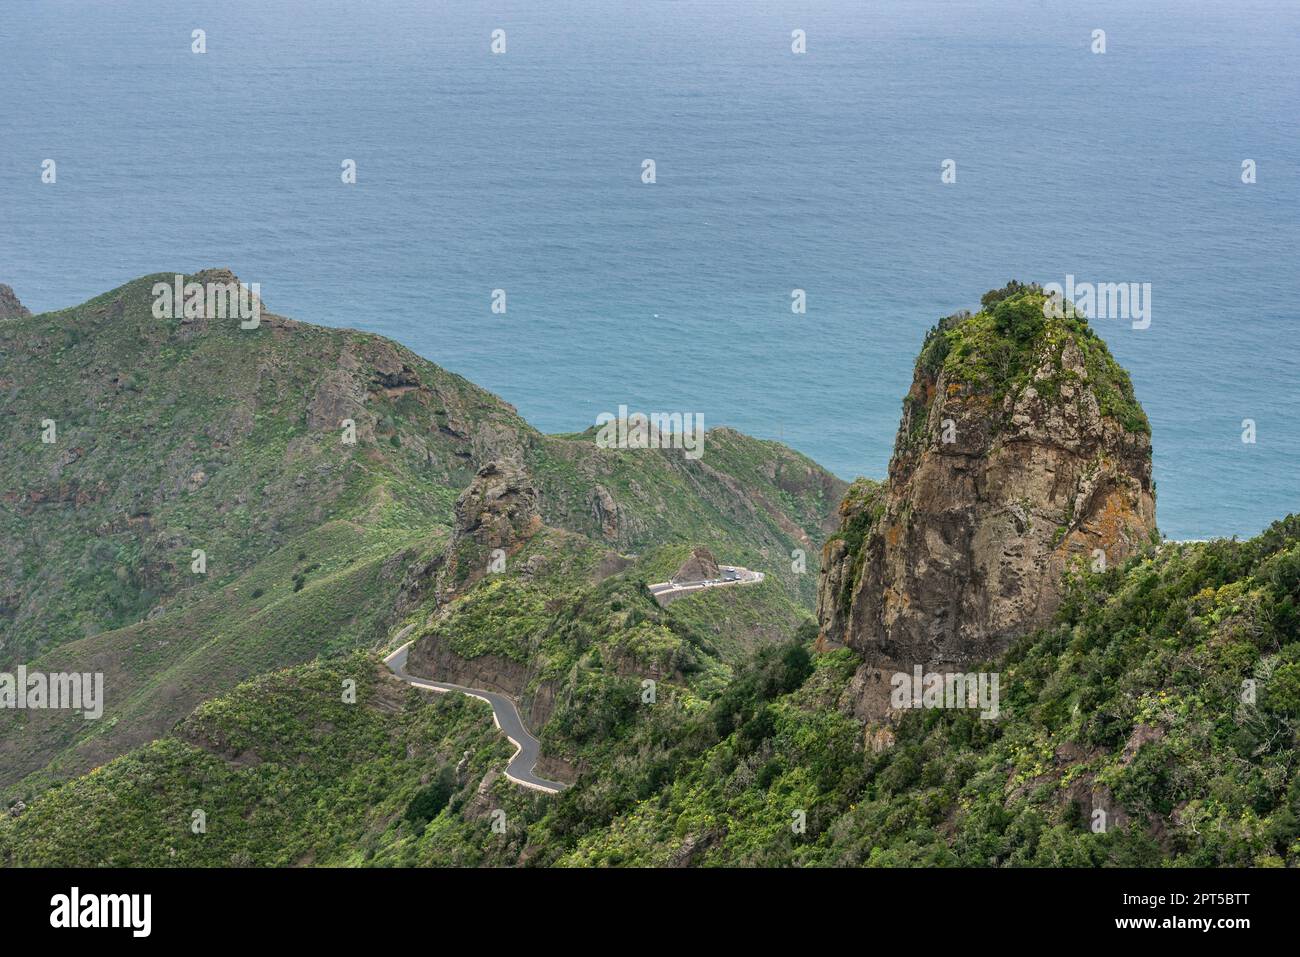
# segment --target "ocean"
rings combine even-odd
[[[314,0],[226,0],[222,2],[6,0],[0,8],[0,275],[34,312],[70,306],[142,274],[226,266],[260,287],[268,309],[306,321],[378,331],[501,395],[543,431],[579,431],[614,409],[702,413],[705,421],[784,441],[846,478],[884,475],[915,355],[929,326],[1008,280],[1151,283],[1151,326],[1098,318],[1095,326],[1130,373],[1153,425],[1159,525],[1171,539],[1253,534],[1300,505],[1300,268],[1300,3],[1287,2],[918,0],[797,2]],[[41,182],[44,159],[56,160],[56,183]],[[206,54],[192,53],[193,30],[205,30]],[[346,159],[356,161],[356,184],[340,182]],[[807,53],[792,53],[792,31],[804,30]],[[806,313],[791,312],[794,289],[806,292]],[[1257,182],[1242,183],[1243,161],[1254,160]],[[504,30],[505,53],[491,52],[493,30]],[[643,183],[643,160],[654,159],[655,183]],[[1094,30],[1105,30],[1106,53],[1094,53]],[[506,312],[491,310],[496,289],[505,290]],[[941,181],[944,161],[955,161],[955,182]]]

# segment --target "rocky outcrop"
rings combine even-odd
[[[820,646],[850,645],[861,653],[865,663],[853,686],[854,708],[863,718],[880,718],[889,712],[890,677],[897,671],[951,672],[1004,651],[1013,638],[1049,621],[1060,602],[1066,568],[1077,561],[1097,567],[1122,562],[1151,539],[1156,528],[1149,430],[1126,375],[1082,319],[1044,319],[1042,290],[1015,285],[985,296],[985,309],[975,316],[960,314],[940,323],[927,338],[904,409],[886,485],[874,492],[855,485],[841,510],[841,531],[824,548],[819,594]]]
[[[459,495],[454,507],[454,524],[451,539],[443,550],[413,565],[408,571],[394,609],[399,616],[417,607],[431,591],[435,608],[441,607],[486,573],[498,549],[508,557],[543,527],[538,507],[538,493],[526,471],[513,460],[489,462],[479,469],[470,485]]]
[[[714,827],[702,832],[687,834],[673,852],[667,866],[677,868],[682,868],[694,865],[714,847],[718,845],[726,836],[726,829],[722,827]]]
[[[350,419],[356,424],[356,440],[363,442],[374,442],[374,417],[365,410],[366,391],[360,378],[354,371],[341,367],[328,370],[322,375],[308,404],[306,411],[308,428],[317,431],[334,431],[342,428],[345,421]],[[350,353],[344,351],[344,357],[350,357]]]
[[[482,550],[504,549],[508,550],[517,543],[534,535],[541,527],[538,505],[538,494],[526,472],[516,464],[505,462],[489,462],[478,470],[472,484],[458,497],[455,507],[455,537],[459,542],[471,541]]]
[[[31,315],[30,311],[22,304],[10,286],[0,283],[0,320],[22,318]]]
[[[487,573],[495,558],[512,554],[541,529],[537,492],[525,471],[513,461],[491,462],[479,469],[470,485],[459,495],[454,507],[454,524],[450,541],[441,551],[411,565],[400,589],[395,611],[400,617],[431,598],[435,615]],[[408,667],[413,674],[435,677],[441,681],[495,690],[518,697],[530,680],[528,666],[502,656],[488,654],[466,659],[451,649],[435,628],[415,642],[409,654]]]
[[[609,541],[617,541],[620,533],[619,512],[618,505],[609,490],[600,484],[595,484],[592,488],[590,495],[591,513],[592,517],[600,529],[602,536]]]
[[[481,820],[489,816],[496,806],[492,796],[492,790],[496,782],[501,776],[500,772],[493,770],[489,770],[480,781],[473,793],[466,802],[461,813],[463,818],[468,821],[474,821]]]
[[[720,567],[712,554],[707,548],[697,547],[692,552],[691,556],[680,566],[671,579],[673,583],[686,583],[719,579],[721,572]]]

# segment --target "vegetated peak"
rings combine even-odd
[[[945,392],[959,390],[1011,412],[1017,398],[1031,385],[1035,394],[1052,402],[1061,398],[1065,381],[1080,383],[1094,397],[1101,415],[1119,422],[1128,432],[1150,434],[1150,423],[1137,399],[1129,376],[1085,318],[1065,300],[1052,309],[1052,298],[1041,285],[1014,281],[984,294],[979,312],[962,311],[942,319],[928,332],[917,360],[914,386],[904,403],[915,411],[928,410],[941,382]],[[915,416],[910,416],[913,429],[920,424]]]

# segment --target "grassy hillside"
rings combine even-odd
[[[288,541],[332,519],[347,518],[412,531],[446,519],[456,493],[468,482],[480,454],[472,435],[502,430],[527,431],[509,405],[376,335],[319,328],[264,314],[259,328],[245,331],[233,320],[154,319],[151,287],[165,275],[142,278],[73,309],[0,323],[0,387],[7,392],[0,480],[4,636],[0,660],[24,661],[56,645],[133,623],[158,606],[194,598],[232,580]],[[357,421],[358,442],[342,442],[342,419]],[[206,574],[191,572],[193,549],[207,552]],[[42,443],[42,421],[54,422],[56,442]]]
[[[351,648],[380,648],[402,624],[427,618],[435,609],[410,606],[410,572],[446,547],[455,523],[454,504],[481,466],[494,461],[518,462],[536,493],[546,528],[526,556],[553,567],[578,562],[569,575],[548,580],[546,602],[651,557],[708,543],[726,560],[744,562],[774,575],[766,597],[780,623],[801,620],[813,606],[817,552],[844,483],[787,448],[724,429],[711,430],[698,462],[671,451],[599,449],[593,432],[545,437],[523,422],[507,403],[379,336],[307,325],[263,311],[258,329],[241,329],[237,320],[154,318],[152,286],[172,276],[142,278],[75,308],[0,322],[0,387],[7,399],[0,434],[0,670],[23,662],[38,670],[104,671],[108,698],[103,721],[87,722],[69,712],[22,712],[0,723],[0,794],[27,795],[163,734],[201,702],[258,673]],[[711,630],[729,654],[775,636],[755,615],[718,615]],[[536,624],[526,603],[492,612],[513,615],[516,637]],[[805,572],[792,571],[790,554],[798,548],[811,557]],[[189,278],[226,282],[231,274],[212,270]],[[344,442],[343,420],[356,422],[356,444]],[[194,550],[203,550],[207,568],[193,571]],[[640,580],[664,565],[649,561]]]
[[[493,764],[502,765],[513,749],[493,728],[488,705],[462,695],[424,695],[380,674],[373,657],[356,654],[255,678],[231,695],[203,704],[170,735],[50,792],[19,818],[0,823],[0,861],[7,866],[73,865],[225,866],[358,865],[371,861],[381,844],[392,855],[411,842],[436,843],[426,832],[430,807],[430,785],[444,784],[446,794],[437,810],[464,808]],[[474,837],[488,848],[503,841],[485,822],[456,836],[445,863],[478,864],[486,854],[474,850]],[[522,800],[517,788],[500,779],[507,802]],[[344,701],[345,680],[355,682],[356,703]],[[195,811],[203,812],[203,831],[195,833]]]
[[[325,524],[264,559],[235,581],[169,613],[63,645],[37,658],[28,667],[47,672],[84,671],[103,672],[107,697],[103,719],[87,722],[76,712],[40,710],[10,712],[0,730],[0,763],[11,794],[31,794],[49,783],[96,766],[134,746],[164,734],[198,702],[230,688],[248,676],[349,648],[374,646],[387,639],[391,605],[396,598],[405,566],[403,542],[419,541],[338,521]]]
[[[690,546],[664,544],[638,557],[614,556],[595,542],[577,534],[545,528],[518,546],[503,571],[483,575],[447,606],[428,599],[405,618],[399,635],[414,643],[407,669],[412,673],[510,693],[521,701],[525,718],[541,741],[549,772],[564,780],[617,752],[663,709],[689,711],[727,685],[733,670],[757,647],[782,640],[812,617],[791,580],[776,574],[758,584],[710,590],[685,596],[662,608],[645,586],[668,579],[690,553]],[[761,562],[757,550],[733,539],[724,554]],[[643,697],[646,682],[654,682],[658,707],[647,707]]]
[[[811,460],[775,442],[755,439],[725,427],[707,431],[701,459],[686,460],[678,450],[598,449],[594,429],[575,436],[547,437],[530,451],[529,470],[542,489],[543,515],[548,524],[577,531],[627,553],[640,553],[664,543],[707,545],[725,562],[750,563],[781,576],[800,596],[815,604],[816,554],[825,536],[836,529],[835,512],[846,486]],[[617,512],[612,527],[601,526],[593,494],[596,486],[607,493]],[[810,573],[797,576],[790,571],[794,549],[806,553]],[[733,557],[736,548],[746,551]]]
[[[705,541],[739,537],[777,561],[805,538],[819,542],[844,484],[785,447],[720,428],[709,432],[704,458],[693,462],[669,451],[597,449],[592,432],[570,437],[541,437],[505,402],[381,337],[347,330],[323,329],[264,313],[259,329],[243,330],[233,321],[153,318],[151,289],[164,274],[142,278],[75,308],[0,324],[0,388],[6,391],[5,456],[0,462],[2,660],[24,661],[60,643],[132,623],[157,606],[235,579],[270,551],[333,518],[421,531],[449,519],[451,504],[479,465],[499,455],[523,455],[541,490],[546,521],[629,551],[668,541]],[[623,520],[606,536],[592,510],[594,485],[607,489]],[[342,419],[357,421],[357,444],[342,442]],[[192,549],[208,554],[205,575],[191,573]],[[44,421],[55,424],[55,442],[41,442]]]

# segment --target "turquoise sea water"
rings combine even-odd
[[[864,0],[820,3],[404,0],[225,0],[217,2],[6,0],[0,6],[0,274],[35,311],[68,306],[144,273],[229,265],[277,311],[303,320],[375,330],[499,393],[545,431],[577,431],[615,408],[704,413],[705,422],[784,440],[844,476],[884,474],[913,360],[927,327],[1007,279],[1152,283],[1152,326],[1142,331],[1116,320],[1095,324],[1128,370],[1153,423],[1160,527],[1172,538],[1252,533],[1300,505],[1300,269],[1300,4],[1287,0],[1111,2]],[[791,289],[807,290],[807,315],[790,313]],[[340,161],[357,160],[358,184],[340,183]],[[807,55],[790,53],[791,30],[807,31]],[[42,159],[57,160],[57,184],[40,183]],[[192,29],[206,29],[208,53],[190,53]],[[506,54],[489,53],[491,31],[506,30]],[[1241,183],[1242,160],[1257,161],[1258,183]],[[507,314],[489,311],[495,288],[507,290]],[[1089,52],[1093,29],[1106,30],[1107,53]],[[943,160],[957,161],[957,183],[940,183]],[[1259,441],[1242,443],[1242,419],[1255,419]],[[640,182],[643,159],[656,160],[657,183]]]

